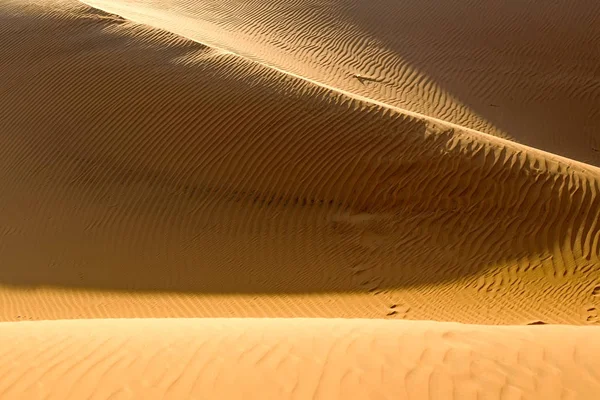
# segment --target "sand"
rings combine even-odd
[[[558,326],[550,327],[491,327],[429,322],[367,320],[306,319],[136,319],[116,320],[45,321],[1,324],[0,340],[10,351],[3,352],[0,365],[0,398],[97,399],[244,399],[259,397],[263,399],[458,399],[595,399],[600,390],[600,339],[595,328]]]
[[[84,0],[88,4],[213,45],[301,76],[396,106],[522,143],[600,167],[600,50],[600,2],[593,0],[578,1],[576,8],[569,0],[545,1],[531,0],[509,1],[463,0],[442,3],[432,0],[379,0],[375,1],[313,0],[244,0],[225,5],[216,0]]]
[[[171,33],[124,20],[74,1],[32,2],[4,3],[0,24],[0,55],[5,70],[0,99],[0,181],[4,190],[0,201],[2,270],[0,276],[1,319],[60,319],[90,317],[361,317],[425,319],[474,323],[525,324],[538,319],[550,323],[588,324],[598,322],[600,271],[600,169],[512,142],[416,116],[328,89],[238,56],[199,44]]]
[[[31,397],[107,398],[119,387],[124,398],[192,397],[243,398],[256,391],[257,380],[243,378],[250,370],[273,382],[271,398],[311,398],[311,390],[325,390],[320,398],[385,398],[383,394],[396,398],[459,398],[520,398],[584,398],[598,391],[597,363],[600,311],[600,161],[584,144],[597,137],[598,78],[589,71],[598,54],[572,46],[559,53],[582,68],[537,81],[525,72],[504,80],[477,65],[479,59],[500,66],[472,48],[472,75],[455,75],[462,82],[481,82],[478,102],[517,97],[507,118],[519,128],[497,127],[495,120],[439,86],[451,82],[396,62],[365,65],[347,79],[343,78],[354,62],[326,62],[296,45],[312,36],[343,39],[337,45],[319,41],[334,61],[356,42],[373,50],[369,59],[400,44],[374,47],[345,32],[359,27],[341,23],[328,35],[322,18],[300,29],[318,9],[309,3],[247,2],[240,9],[204,2],[206,10],[194,3],[90,1],[107,12],[74,0],[13,0],[0,2],[0,321],[0,336],[4,335],[6,379],[0,380],[0,398],[15,398],[29,386]],[[281,360],[294,364],[289,372],[269,365],[259,372],[253,359],[235,369],[245,349],[289,346],[299,352]],[[231,380],[199,379],[204,360],[183,362],[213,336],[224,340],[209,346],[206,362],[231,374]],[[284,38],[264,8],[270,3],[273,15],[296,9],[297,34]],[[515,50],[509,69],[534,56],[541,72],[549,66],[544,56]],[[590,38],[592,12],[582,18],[575,12],[553,20],[560,27],[578,17]],[[332,380],[318,388],[312,375],[317,369],[331,370]],[[429,385],[407,386],[406,375],[433,378]],[[333,343],[349,347],[348,358],[338,349],[329,362],[326,353]],[[397,89],[377,89],[374,84],[395,76]],[[138,378],[147,364],[153,374],[142,388]],[[180,366],[178,372],[163,375],[166,359]],[[369,8],[369,18],[384,14],[379,3]],[[37,358],[45,360],[35,374],[26,371]],[[391,22],[382,22],[373,35],[392,29]],[[183,389],[164,390],[179,376]],[[417,36],[426,50],[435,40]],[[250,29],[251,15],[265,16],[254,20],[260,29]],[[540,323],[590,326],[525,326]],[[542,114],[524,112],[528,103]],[[517,327],[482,326],[473,324],[522,325]],[[172,319],[225,316],[221,319]]]

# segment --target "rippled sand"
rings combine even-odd
[[[276,362],[293,364],[289,372],[268,364],[255,378],[275,382],[266,398],[417,398],[458,398],[518,398],[585,398],[598,389],[596,327],[491,327],[430,322],[383,321],[405,319],[505,325],[549,324],[598,325],[600,302],[600,160],[595,149],[600,88],[594,69],[599,57],[586,46],[598,30],[590,29],[595,3],[558,18],[556,5],[544,5],[530,26],[546,19],[547,49],[519,39],[504,19],[509,6],[492,5],[499,25],[455,22],[472,2],[461,1],[454,14],[423,21],[424,26],[396,25],[400,16],[408,21],[418,3],[405,2],[383,13],[386,3],[243,2],[239,3],[93,0],[103,11],[74,0],[14,1],[0,2],[0,317],[0,335],[6,339],[5,367],[18,366],[0,386],[0,398],[13,398],[26,387],[32,397],[108,398],[114,392],[125,398],[243,397],[256,390],[257,381],[238,378],[261,365],[253,356],[236,371],[239,359],[259,349],[298,349]],[[492,31],[521,45],[508,54],[493,47],[478,51]],[[414,60],[399,50],[407,41],[423,43]],[[543,57],[551,50],[564,56],[564,66],[556,69]],[[233,319],[118,320],[109,318],[173,318],[177,317],[229,317]],[[312,376],[320,368],[333,376],[321,386]],[[171,375],[161,375],[169,359],[180,368]],[[479,29],[479,40],[467,44],[460,38]],[[146,383],[132,384],[145,369],[153,371]],[[506,107],[510,124],[498,122],[497,113]],[[554,41],[554,32],[564,25],[573,28]],[[495,111],[481,112],[481,103],[496,102]],[[35,375],[29,370],[36,359],[45,360]],[[441,13],[423,3],[422,16]],[[209,381],[221,369],[233,377]],[[335,11],[345,23],[329,24]],[[292,321],[273,317],[320,317]],[[198,357],[189,363],[174,353]],[[543,79],[527,71],[537,65]],[[79,321],[7,322],[68,319]],[[580,47],[566,45],[576,38]],[[337,318],[366,318],[346,322]]]

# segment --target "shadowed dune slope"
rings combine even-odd
[[[262,399],[427,399],[435,400],[504,399],[593,399],[600,390],[600,328],[555,326],[547,327],[491,327],[429,322],[321,319],[149,319],[145,320],[107,320],[47,321],[0,324],[0,336],[4,349],[0,359],[0,394],[2,398],[55,399],[246,399],[259,393]]]
[[[453,320],[477,323],[525,323],[535,320],[580,324],[597,323],[600,304],[600,169],[490,136],[464,131],[346,96],[248,60],[204,46],[168,32],[130,22],[71,0],[42,2],[12,1],[0,3],[0,188],[0,317],[5,320],[63,318],[148,316],[342,316]]]
[[[337,87],[394,105],[516,141],[591,164],[600,166],[600,29],[600,2],[593,0],[578,1],[576,8],[570,0],[541,1],[533,0],[511,1],[457,0],[449,2],[434,0],[277,0],[271,1],[251,0],[222,2],[218,0],[84,0],[88,3],[115,13],[205,42]]]

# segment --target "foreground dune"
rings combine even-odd
[[[546,327],[487,327],[445,323],[369,320],[277,319],[147,319],[143,320],[106,320],[50,321],[0,324],[0,339],[4,347],[0,365],[0,397],[4,399],[240,399],[405,399],[458,400],[481,399],[595,399],[600,391],[600,337],[596,328],[556,326]]]
[[[513,139],[528,145],[600,166],[600,52],[597,47],[600,40],[600,2],[593,0],[578,1],[576,6],[569,0],[544,1],[530,0],[510,1],[456,0],[449,2],[426,0],[269,0],[222,1],[216,0],[85,0],[90,4],[112,12],[211,44],[305,77],[391,104],[492,134]]]
[[[319,86],[233,54],[207,47],[167,32],[131,22],[71,0],[4,1],[0,5],[0,55],[3,78],[0,82],[0,274],[0,317],[4,320],[106,317],[261,316],[274,317],[319,316],[429,319],[481,323],[525,324],[537,321],[579,324],[597,324],[600,301],[600,169],[497,138],[417,116]]]

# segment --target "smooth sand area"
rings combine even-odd
[[[595,399],[600,391],[600,336],[595,328],[558,326],[524,327],[492,327],[430,322],[326,319],[172,319],[49,321],[0,324],[0,339],[4,348],[0,364],[0,399],[249,399],[397,399],[473,400],[478,399]]]

